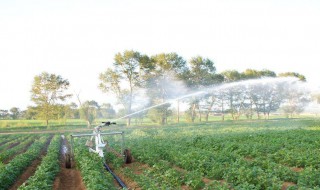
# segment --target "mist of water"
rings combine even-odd
[[[202,95],[207,93],[203,91],[200,91],[193,93],[178,97],[179,98],[172,99],[159,104],[148,107],[135,112],[124,116],[116,119],[117,120],[113,120],[116,121],[122,119],[127,118],[129,117],[137,114],[151,109],[154,108],[170,103],[180,100],[190,97],[194,96],[198,96],[202,94]]]
[[[181,95],[175,98],[173,98],[162,103],[150,106],[150,107],[140,109],[140,110],[135,112],[116,119],[115,121],[122,119],[127,118],[145,111],[161,106],[166,104],[171,103],[188,98],[195,97],[200,98],[206,95],[211,93],[224,91],[237,88],[248,88],[257,86],[270,85],[280,85],[289,86],[295,84],[295,88],[306,88],[306,84],[308,83],[303,83],[296,78],[294,77],[281,77],[277,78],[264,78],[247,80],[235,82],[227,83],[200,89],[198,91],[194,91],[193,89],[186,90],[185,86],[180,87],[184,90],[179,91],[179,86],[175,84],[180,84],[178,83],[168,83],[169,86],[170,84],[172,89],[176,89],[171,96],[172,97],[182,92],[190,92],[183,95]],[[177,93],[178,90],[179,92]]]

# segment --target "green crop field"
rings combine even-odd
[[[125,146],[129,148],[134,158],[134,163],[124,165],[122,159],[109,152],[106,153],[106,161],[114,171],[127,185],[128,189],[280,189],[320,189],[320,120],[316,118],[284,119],[285,118],[265,120],[215,121],[197,123],[182,123],[163,126],[142,126],[126,127],[119,125],[103,129],[104,132],[125,130]],[[0,135],[0,189],[8,189],[16,184],[20,177],[37,158],[39,160],[35,171],[30,173],[25,183],[18,184],[19,189],[59,189],[58,180],[65,171],[64,160],[58,159],[60,154],[60,136],[51,131],[50,134],[4,134]],[[113,181],[111,175],[105,171],[102,164],[103,160],[95,154],[89,152],[84,144],[87,138],[74,139],[76,168],[70,169],[79,172],[83,189],[120,189]],[[108,145],[116,150],[120,149],[120,138],[116,136],[109,136],[104,139],[108,141]],[[65,135],[69,140],[72,132],[68,131]],[[28,131],[29,127],[24,128],[18,128],[22,131]],[[74,129],[71,127],[63,127],[67,129]]]

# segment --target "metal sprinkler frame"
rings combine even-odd
[[[104,150],[106,150],[106,147],[107,143],[103,140],[102,136],[121,135],[121,155],[123,158],[125,163],[128,164],[132,162],[133,158],[129,149],[125,149],[125,144],[124,131],[117,131],[106,133],[101,132],[102,127],[116,124],[115,122],[111,122],[107,121],[109,122],[102,122],[102,124],[94,128],[93,133],[91,134],[73,134],[69,136],[71,136],[70,151],[69,153],[65,153],[65,164],[66,168],[71,168],[73,164],[71,164],[74,159],[74,138],[90,137],[91,135],[91,140],[87,140],[86,145],[89,149],[89,152],[95,153],[99,155],[103,160],[103,164],[106,170],[108,170],[122,187],[122,188],[126,188],[125,184],[123,183],[119,177],[114,174],[110,168],[106,163],[104,157]],[[93,137],[95,141],[95,149],[93,149]]]

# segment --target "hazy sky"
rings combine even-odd
[[[126,50],[134,50],[150,55],[165,52],[175,52],[187,59],[199,55],[212,59],[218,71],[233,69],[242,71],[248,68],[257,69],[269,69],[278,73],[287,71],[298,72],[306,76],[307,80],[315,84],[319,85],[320,41],[320,0],[314,0],[215,0],[89,0],[0,0],[0,109],[9,109],[15,106],[23,109],[32,104],[30,100],[30,93],[33,77],[44,71],[59,74],[70,81],[72,93],[81,91],[80,98],[84,100],[96,100],[100,103],[110,102],[110,98],[97,88],[99,81],[97,76],[113,63],[113,58],[116,53]]]

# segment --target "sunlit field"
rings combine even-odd
[[[123,160],[110,152],[106,153],[105,161],[112,167],[114,171],[127,185],[128,189],[271,189],[316,189],[320,187],[320,182],[319,178],[320,166],[319,162],[320,158],[319,150],[320,142],[320,120],[316,117],[304,117],[292,119],[282,118],[273,118],[268,120],[260,119],[235,121],[227,119],[223,121],[214,121],[189,123],[182,121],[165,125],[151,125],[151,122],[144,121],[146,125],[138,125],[127,127],[122,124],[104,128],[102,132],[125,131],[125,144],[131,151],[135,161],[130,164],[123,164]],[[54,178],[46,179],[49,187],[56,187],[64,170],[64,159],[59,162],[53,160],[64,155],[59,150],[61,145],[59,140],[62,133],[70,140],[70,134],[92,133],[80,120],[71,120],[66,122],[73,125],[63,126],[58,122],[49,128],[43,127],[39,121],[29,122],[27,127],[16,126],[0,128],[5,133],[7,128],[16,133],[11,135],[5,134],[0,135],[0,158],[3,164],[0,171],[1,189],[19,185],[21,189],[28,187],[32,189],[34,183],[40,180],[40,172],[49,172]],[[82,179],[83,186],[89,189],[101,189],[98,184],[104,184],[103,188],[118,189],[118,185],[114,183],[110,174],[103,171],[102,164],[103,160],[95,154],[89,153],[85,145],[86,138],[75,139],[75,161],[79,167],[69,170],[80,171],[78,178]],[[20,184],[18,178],[30,167],[32,162],[37,159],[41,167],[37,167],[35,172],[29,172],[29,182],[25,185]],[[108,146],[116,150],[120,149],[119,137],[113,136],[104,137],[108,142]],[[18,134],[21,132],[42,132],[51,134]],[[15,167],[15,173],[11,172],[11,167]],[[96,174],[88,174],[87,169],[93,172]],[[22,161],[22,157],[29,158]],[[31,124],[38,125],[32,128]],[[49,171],[43,167],[51,168]],[[100,179],[99,183],[93,182]],[[42,155],[41,159],[36,155]],[[81,132],[80,128],[86,130]],[[94,159],[94,162],[87,162]]]

